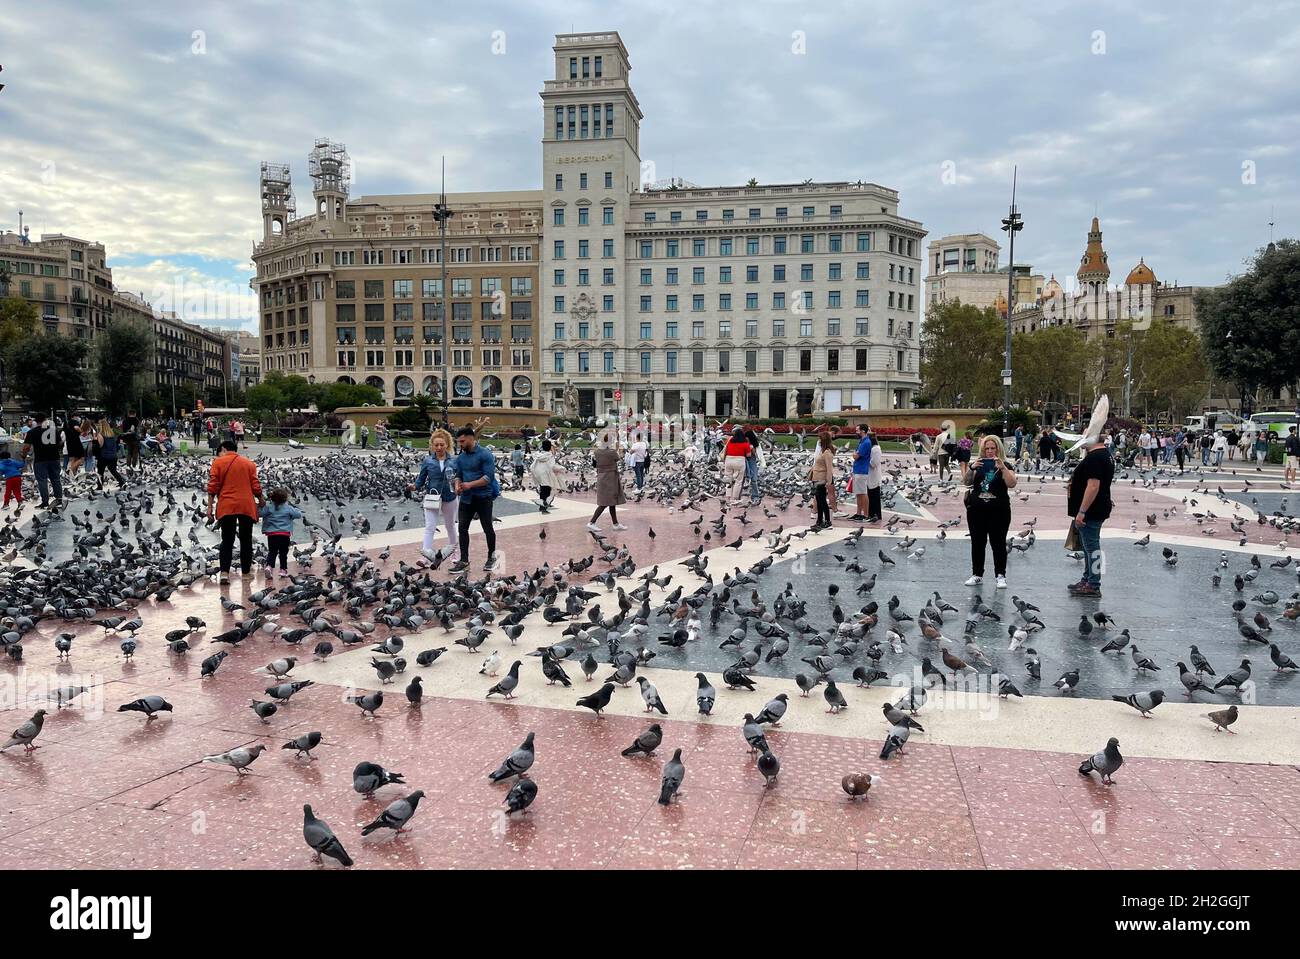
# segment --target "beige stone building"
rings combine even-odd
[[[536,191],[448,194],[445,202],[454,215],[448,222],[446,241],[446,324],[443,319],[443,255],[434,194],[349,197],[346,154],[340,145],[318,140],[311,160],[314,212],[298,218],[295,213],[287,165],[263,164],[262,187],[264,230],[252,256],[257,269],[253,284],[258,296],[261,376],[274,371],[300,374],[315,382],[338,381],[368,383],[381,389],[387,402],[404,405],[418,394],[435,394],[446,366],[453,405],[534,408],[542,401],[537,374],[537,307],[542,195]]]
[[[47,330],[89,341],[111,321],[114,308],[114,290],[111,269],[107,266],[104,247],[100,244],[61,234],[44,235],[37,241],[31,241],[26,232],[0,234],[0,259],[10,276],[9,293],[30,301],[37,309]]]
[[[1000,246],[996,240],[982,233],[947,235],[928,244],[927,275],[925,279],[925,302],[928,307],[956,301],[981,308],[994,308],[1005,316],[1008,287],[1007,267],[999,265]],[[1013,290],[1017,309],[1036,304],[1044,294],[1044,277],[1026,264],[1015,264],[1012,268],[1014,276]]]

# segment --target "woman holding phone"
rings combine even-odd
[[[1009,490],[1015,488],[1017,481],[1015,470],[1006,462],[1003,444],[999,437],[990,435],[981,438],[978,445],[979,458],[961,464],[962,479],[967,488],[966,499],[968,529],[971,537],[972,561],[972,574],[964,585],[976,586],[981,584],[985,565],[985,543],[992,547],[997,589],[1006,589],[1007,537],[1011,520]]]

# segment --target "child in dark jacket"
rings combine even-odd
[[[278,488],[271,491],[269,500],[264,504],[259,512],[262,524],[263,532],[267,539],[267,548],[268,554],[265,570],[268,577],[272,576],[277,557],[279,562],[279,574],[283,577],[288,576],[287,565],[288,550],[290,546],[294,521],[305,516],[301,510],[287,502],[288,492],[283,488]]]

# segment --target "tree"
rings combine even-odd
[[[289,408],[283,392],[279,388],[268,376],[268,380],[250,387],[247,393],[246,402],[248,412],[259,419],[268,420],[273,422],[278,421],[282,413]]]
[[[316,404],[318,411],[324,414],[332,413],[340,407],[362,406],[367,404],[380,405],[383,401],[382,391],[375,387],[363,384],[335,382],[317,385]]]
[[[1132,406],[1135,411],[1141,407],[1147,414],[1168,410],[1176,421],[1196,408],[1209,391],[1210,375],[1201,340],[1194,332],[1167,320],[1156,318],[1148,329],[1135,334],[1133,366]]]
[[[1080,384],[1086,377],[1085,370],[1089,363],[1086,339],[1079,330],[1071,326],[1047,326],[1033,332],[1016,334],[1013,338],[1013,398],[1026,407],[1045,410],[1051,404],[1069,407],[1072,398],[1078,395]]]
[[[92,350],[94,375],[99,391],[100,402],[110,415],[123,414],[138,401],[149,375],[153,369],[155,344],[152,330],[146,324],[137,322],[117,322],[110,325],[96,337]]]
[[[959,393],[967,406],[994,406],[1003,398],[1000,374],[1004,357],[1005,324],[992,308],[982,309],[953,301],[932,307],[927,312],[920,339],[922,358],[921,373],[925,391],[937,406],[955,406]]]
[[[12,348],[6,361],[7,382],[12,392],[25,396],[34,410],[52,411],[66,407],[68,399],[83,397],[87,391],[86,375],[82,365],[88,350],[86,343],[80,339],[45,333],[26,338]]]
[[[21,341],[35,334],[39,324],[39,314],[35,306],[23,298],[12,296],[0,300],[0,357],[7,356],[11,348]]]
[[[1278,390],[1300,379],[1300,240],[1284,239],[1256,253],[1247,271],[1219,288],[1197,292],[1195,302],[1204,352],[1214,373],[1236,385],[1246,404],[1258,389]]]

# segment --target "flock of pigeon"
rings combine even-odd
[[[285,485],[305,508],[319,507],[309,544],[295,548],[296,575],[248,595],[242,604],[222,595],[223,627],[214,636],[197,616],[156,640],[136,610],[184,592],[214,571],[215,547],[202,536],[205,461],[170,461],[164,471],[148,464],[135,485],[114,493],[91,493],[83,508],[34,515],[23,529],[21,510],[9,515],[0,531],[5,561],[0,569],[1,647],[9,661],[22,662],[24,642],[38,638],[40,623],[88,621],[119,640],[122,655],[186,656],[202,642],[225,647],[202,658],[201,677],[212,682],[233,651],[275,647],[261,671],[271,683],[248,706],[264,723],[314,684],[291,676],[306,655],[322,661],[342,649],[366,647],[380,688],[346,697],[366,719],[377,720],[385,704],[384,688],[401,676],[408,706],[421,706],[429,671],[450,646],[422,649],[409,680],[404,637],[438,629],[471,654],[503,636],[512,648],[532,623],[564,627],[556,639],[506,663],[499,648],[482,663],[486,697],[512,698],[537,658],[539,679],[569,688],[572,669],[601,684],[575,703],[599,716],[619,690],[636,684],[644,711],[668,715],[653,681],[637,672],[661,654],[682,650],[730,627],[720,647],[734,657],[715,681],[697,671],[697,712],[711,716],[720,697],[754,689],[763,666],[792,656],[808,666],[794,677],[803,698],[820,688],[830,715],[851,707],[840,685],[846,673],[860,687],[891,680],[887,661],[914,649],[920,664],[895,700],[883,704],[882,762],[903,756],[912,731],[925,732],[917,717],[935,686],[959,686],[992,664],[978,637],[981,625],[1005,627],[1011,651],[1022,650],[1028,681],[1040,681],[1041,660],[1030,642],[1044,627],[1039,606],[1014,595],[1015,620],[1007,623],[976,594],[963,614],[937,592],[914,617],[897,598],[844,611],[835,583],[814,611],[788,581],[769,605],[758,590],[777,561],[816,544],[805,525],[786,526],[791,504],[807,507],[806,456],[790,453],[768,456],[763,504],[729,507],[718,471],[679,455],[672,469],[658,469],[634,499],[658,505],[668,522],[685,523],[700,541],[676,570],[639,569],[629,547],[594,531],[591,554],[506,575],[436,579],[437,560],[389,563],[390,553],[341,546],[349,510],[365,498],[392,512],[388,529],[421,513],[405,488],[417,457],[400,451],[372,455],[260,459],[264,486]],[[1248,616],[1247,601],[1266,608],[1280,605],[1283,621],[1300,618],[1300,596],[1254,586],[1266,566],[1254,555],[1248,568],[1232,574],[1238,632],[1244,642],[1268,646],[1275,670],[1298,668],[1269,636],[1274,625],[1262,610]],[[861,527],[839,541],[834,559],[858,580],[856,595],[869,595],[899,562],[922,561],[926,549],[906,532],[916,519],[893,512],[883,531],[898,541],[868,558]],[[742,717],[740,734],[767,786],[776,785],[782,765],[764,730],[779,727],[791,702],[784,692]],[[1185,695],[1228,690],[1253,703],[1250,658],[1220,675],[1195,645],[1177,666]],[[511,785],[502,802],[508,814],[525,813],[538,796],[532,733],[488,778]],[[953,481],[938,481],[894,459],[883,495],[891,511],[899,498],[924,506],[961,492]],[[1079,635],[1104,639],[1097,654],[1128,654],[1139,677],[1161,670],[1105,612],[1080,616]],[[315,854],[353,864],[336,834],[305,805],[304,838]],[[361,832],[404,831],[425,794],[418,789],[393,801]],[[366,797],[405,778],[367,760],[354,769],[354,789]],[[708,545],[739,550],[747,541],[765,545],[767,554],[746,569],[717,570],[725,551],[704,555]],[[585,453],[570,451],[559,457],[571,493],[589,489],[595,480]],[[1115,738],[1078,769],[1110,783],[1123,761]],[[679,747],[663,767],[658,802],[669,805],[680,791],[686,771]],[[267,747],[258,743],[201,758],[244,774]],[[35,749],[48,711],[39,708],[0,748]],[[665,741],[664,725],[655,721],[622,752],[628,758],[653,756]],[[160,695],[147,695],[117,707],[152,720],[174,708]],[[70,556],[52,560],[45,545],[53,524],[73,525]],[[881,777],[853,770],[840,783],[849,800],[865,798]],[[1162,689],[1113,696],[1148,717],[1166,697]],[[1197,499],[1214,495],[1199,487],[1184,501],[1185,512],[1199,523],[1222,521]],[[309,761],[323,734],[314,730],[281,745]],[[1231,732],[1239,712],[1236,703],[1207,714],[1215,729]],[[1051,685],[1063,695],[1078,689],[1081,669],[1069,668]],[[1012,677],[989,672],[1001,698],[1023,695]],[[60,660],[71,660],[75,635],[63,630],[52,640]],[[68,686],[49,694],[57,710],[73,702],[86,688]],[[1034,547],[1032,519],[1009,542],[1018,551]],[[1298,529],[1284,509],[1265,521],[1286,535]],[[350,529],[363,543],[371,521],[357,512]],[[1132,480],[1147,486],[1171,481],[1154,470]],[[959,640],[944,635],[948,620],[963,622]],[[1178,555],[1166,547],[1161,561],[1172,566]],[[960,522],[941,523],[940,541]],[[1037,477],[1041,486],[1057,471],[1051,466]],[[1266,568],[1287,572],[1289,557]]]

